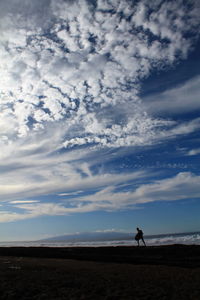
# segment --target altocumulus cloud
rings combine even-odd
[[[146,112],[139,95],[141,80],[147,77],[153,70],[171,66],[177,61],[186,58],[192,45],[198,37],[199,27],[199,7],[197,1],[155,1],[150,5],[149,1],[101,0],[95,1],[31,0],[1,0],[0,5],[0,86],[1,90],[0,125],[1,162],[3,175],[0,182],[1,200],[12,201],[41,194],[71,192],[91,186],[96,188],[112,186],[114,182],[122,183],[125,179],[124,174],[91,173],[91,168],[94,164],[94,152],[104,148],[147,145],[152,144],[164,139],[196,131],[200,126],[199,118],[187,123],[178,123],[174,121],[155,117],[151,111]],[[45,215],[45,210],[50,214],[72,211],[91,210],[106,206],[106,201],[98,205],[78,206],[70,209],[62,204],[42,204],[41,211],[38,203],[9,203],[23,209],[30,207],[26,215],[4,213],[3,221],[34,216],[40,211]],[[137,176],[146,178],[147,174],[126,174],[127,180],[131,180]],[[81,150],[76,146],[87,146]],[[38,208],[37,213],[34,207]]]
[[[141,79],[149,75],[152,69],[161,68],[187,56],[190,47],[197,35],[199,23],[197,1],[189,1],[186,6],[183,1],[155,1],[153,5],[149,5],[147,0],[136,3],[132,1],[65,1],[61,0],[29,1],[18,0],[14,1],[1,1],[1,33],[0,58],[2,62],[0,71],[1,101],[1,137],[2,142],[19,137],[25,137],[33,131],[42,131],[49,122],[63,122],[63,129],[65,133],[64,147],[87,144],[99,144],[105,146],[139,145],[145,143],[150,143],[155,136],[155,131],[171,124],[164,120],[152,119],[144,110],[138,97],[138,93]],[[185,38],[189,31],[191,38]]]

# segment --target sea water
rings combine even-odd
[[[95,241],[71,241],[73,242],[65,241],[40,241],[18,242],[0,242],[0,247],[57,247],[89,247],[112,246],[132,246],[136,245],[136,241],[134,239],[134,233],[133,235],[133,239],[121,240],[117,240]],[[168,245],[173,244],[200,245],[200,232],[194,232],[192,233],[165,234],[161,235],[144,236],[145,241],[147,245],[151,246]]]

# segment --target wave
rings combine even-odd
[[[180,244],[184,244],[189,245],[193,244],[200,245],[200,233],[197,233],[193,234],[186,234],[170,235],[151,238],[147,239],[147,243],[150,245],[161,245]]]

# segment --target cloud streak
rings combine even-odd
[[[169,116],[185,113],[193,112],[200,109],[200,103],[199,99],[200,91],[200,76],[196,76],[183,84],[172,89],[167,90],[161,93],[160,93],[145,97],[143,100],[147,111],[154,115],[171,115]]]
[[[200,148],[196,148],[198,149],[193,149],[188,151],[186,154],[186,155],[190,156],[194,156],[200,154]]]
[[[46,215],[50,216],[61,215],[66,215],[74,213],[79,213],[90,212],[98,210],[112,211],[126,209],[136,209],[141,207],[139,206],[149,202],[162,201],[173,201],[178,200],[199,198],[200,194],[199,186],[200,176],[198,176],[189,172],[182,172],[172,177],[159,180],[155,180],[150,183],[142,184],[133,190],[123,191],[117,191],[117,183],[108,187],[99,189],[99,191],[86,196],[81,196],[77,195],[74,199],[62,200],[62,203],[39,203],[32,201],[13,201],[12,205],[22,212],[15,213],[17,212],[1,211],[0,214],[0,222],[7,222],[33,218]]]

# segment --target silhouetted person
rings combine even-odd
[[[137,241],[139,247],[139,241],[142,240],[142,241],[146,247],[146,244],[143,237],[143,231],[137,227],[137,233],[135,237],[136,242]]]

